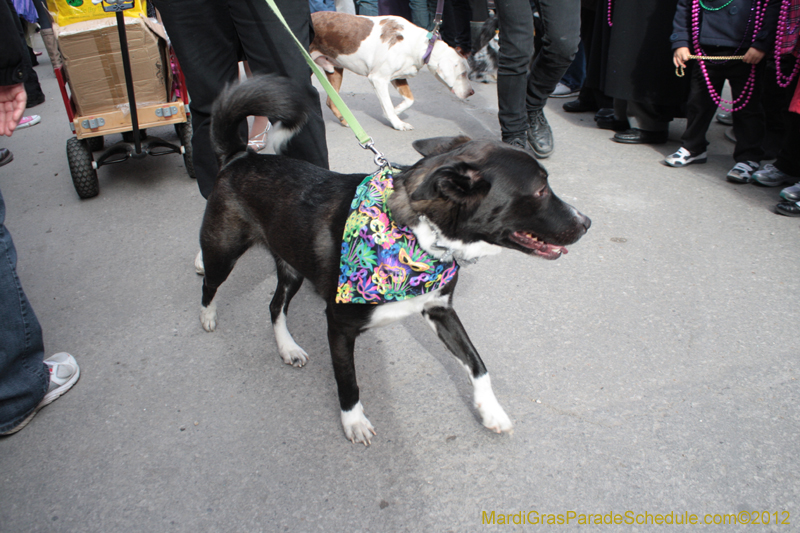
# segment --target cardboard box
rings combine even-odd
[[[121,55],[116,18],[86,21],[54,28],[62,55],[71,93],[79,116],[85,116],[129,108],[129,104]],[[167,60],[165,34],[158,22],[143,18],[124,18],[137,107],[168,102],[168,89],[171,83],[169,64]]]

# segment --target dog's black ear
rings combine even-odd
[[[468,137],[463,135],[455,137],[440,137],[416,140],[412,143],[412,147],[418,152],[424,156],[429,156],[436,155],[448,152],[461,145],[472,140]]]
[[[486,180],[482,179],[479,171],[473,166],[463,162],[440,167],[429,174],[410,196],[412,201],[429,200],[440,198],[445,198],[460,204],[467,204],[479,201],[485,197],[491,186]]]

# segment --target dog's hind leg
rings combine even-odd
[[[308,355],[294,340],[288,329],[286,320],[289,303],[302,285],[304,278],[293,268],[276,255],[275,260],[277,271],[278,283],[270,307],[271,320],[279,353],[283,361],[287,364],[299,367],[304,366],[308,360]]]
[[[510,433],[514,430],[511,421],[497,400],[493,392],[489,375],[477,351],[473,345],[449,301],[438,300],[430,303],[425,307],[422,313],[430,325],[447,347],[467,369],[474,388],[474,403],[481,416],[483,425],[493,431],[500,433],[505,432]]]
[[[396,88],[404,100],[394,108],[395,113],[399,115],[413,105],[414,101],[413,94],[406,79],[397,79],[392,81],[392,85]]]
[[[334,67],[333,72],[326,72],[326,76],[338,95],[343,79],[343,68],[339,67]],[[327,105],[338,119],[341,125],[347,127],[349,126],[341,113],[330,98],[329,96],[326,101]]]
[[[204,329],[209,332],[214,331],[217,317],[214,297],[219,287],[227,278],[239,258],[249,247],[251,243],[241,226],[235,226],[230,220],[223,224],[221,222],[225,215],[225,209],[220,202],[216,202],[212,196],[209,201],[201,230],[200,241],[204,267],[204,273],[202,294],[201,322]],[[215,209],[211,209],[215,213],[209,214],[209,207],[215,202]],[[221,229],[227,226],[229,230]]]

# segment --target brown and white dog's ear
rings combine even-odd
[[[488,194],[491,185],[482,178],[479,170],[466,162],[459,162],[454,164],[440,167],[433,170],[415,190],[409,198],[413,201],[434,200],[440,198],[444,198],[459,204],[465,205],[478,202]]]
[[[463,135],[455,137],[439,137],[417,140],[412,143],[412,147],[418,152],[424,156],[429,156],[436,155],[448,152],[461,145],[472,140],[468,137]]]

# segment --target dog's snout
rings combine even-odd
[[[584,228],[584,232],[588,231],[588,230],[591,226],[591,219],[580,213],[579,214],[579,222]]]
[[[470,88],[467,94],[467,97],[469,97],[475,94],[474,90],[471,88]]]

